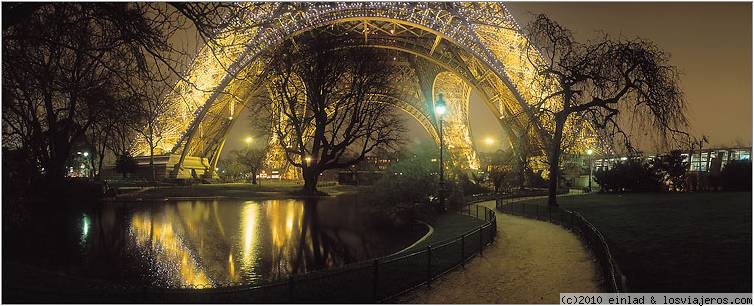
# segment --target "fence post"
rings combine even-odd
[[[552,222],[551,212],[551,208],[548,204],[548,222],[552,223],[550,222]]]
[[[494,211],[490,214],[492,214],[492,223],[493,229],[492,231],[493,235],[493,240],[497,235],[497,223],[496,214]]]
[[[483,255],[483,224],[479,229],[479,248],[480,256]]]
[[[375,259],[373,263],[373,301],[376,302],[378,301],[378,289],[379,277],[378,279],[379,274],[379,270],[378,259]]]
[[[479,207],[480,206],[476,205],[475,204],[476,212],[475,214],[477,219],[480,219],[477,217],[479,217],[478,213],[479,211]]]
[[[462,234],[461,237],[461,263],[462,267],[465,267],[465,234]]]
[[[432,272],[431,267],[431,263],[432,255],[431,251],[432,249],[430,244],[428,247],[427,245],[427,286],[430,287],[431,287]]]

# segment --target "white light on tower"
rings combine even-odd
[[[445,114],[446,110],[446,106],[444,105],[437,105],[436,107],[435,105],[435,110],[436,114],[440,115],[441,116]]]
[[[587,155],[592,155],[593,154],[593,150],[591,149],[589,149],[586,151]]]
[[[444,115],[446,112],[447,111],[445,101],[443,97],[443,94],[439,94],[437,102],[435,106],[435,113],[440,116]]]

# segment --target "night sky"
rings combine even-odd
[[[686,94],[690,132],[694,135],[708,135],[711,145],[751,145],[752,133],[752,12],[750,3],[577,3],[570,2],[549,3],[514,2],[506,5],[523,27],[535,13],[545,13],[564,26],[574,31],[577,39],[584,40],[595,37],[602,31],[612,36],[622,35],[627,38],[639,37],[653,41],[671,55],[671,63],[681,70],[681,86]],[[470,109],[472,137],[479,151],[489,151],[507,143],[498,124],[475,93],[473,93]],[[406,121],[409,128],[408,143],[431,141],[423,129],[406,115]],[[226,145],[230,148],[245,146],[242,141],[244,135],[249,133],[240,121],[233,129]],[[482,141],[488,137],[494,138],[496,142],[492,147]],[[647,151],[653,151],[657,149],[648,145],[641,148]]]

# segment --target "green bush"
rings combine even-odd
[[[722,184],[725,191],[752,191],[752,164],[751,160],[734,160],[727,163],[727,164],[721,173]]]
[[[394,222],[400,223],[411,217],[416,217],[419,212],[437,203],[437,197],[439,193],[439,174],[436,148],[432,146],[424,146],[417,149],[415,154],[402,158],[397,162],[390,165],[381,178],[372,185],[369,191],[370,195],[367,200],[374,209],[375,218],[390,219]],[[470,179],[450,169],[446,173],[445,188],[445,208],[452,210],[462,206],[464,199],[464,187],[469,186],[472,190],[483,190]],[[439,206],[433,206],[434,209],[439,209]]]
[[[373,186],[374,194],[375,198],[385,203],[399,204],[402,203],[423,203],[428,201],[431,196],[437,194],[438,178],[436,166],[433,167],[432,163],[424,160],[430,158],[424,158],[415,156],[400,161],[391,165],[380,179]]]

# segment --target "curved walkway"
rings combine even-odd
[[[475,258],[462,269],[451,272],[433,283],[431,288],[423,287],[400,298],[399,302],[443,304],[449,303],[478,304],[494,304],[505,303],[528,304],[537,303],[558,304],[560,292],[599,292],[599,278],[596,267],[585,248],[575,235],[556,225],[541,221],[531,220],[497,212],[498,236],[494,244],[484,250],[483,256]],[[495,210],[495,204],[493,200],[481,204]]]

